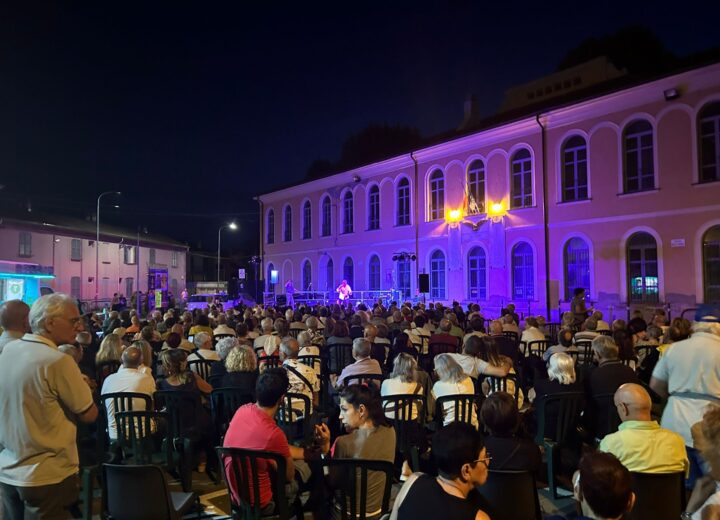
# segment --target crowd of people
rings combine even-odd
[[[135,392],[153,399],[156,391],[185,391],[197,396],[198,407],[190,411],[198,455],[193,466],[210,474],[230,467],[216,467],[215,445],[270,451],[286,458],[286,495],[291,499],[310,492],[309,508],[339,510],[316,491],[341,485],[339,475],[319,469],[326,458],[380,460],[394,464],[402,487],[393,505],[392,518],[491,518],[482,498],[482,485],[493,470],[524,470],[544,482],[538,435],[554,439],[558,412],[553,395],[579,394],[583,400],[574,441],[577,457],[570,466],[574,494],[585,518],[619,518],[635,504],[630,473],[684,473],[690,494],[685,517],[699,519],[720,512],[720,316],[716,310],[699,311],[692,323],[679,317],[669,322],[661,309],[646,321],[639,310],[627,321],[604,322],[602,313],[577,304],[554,326],[538,315],[521,318],[510,304],[497,319],[486,319],[477,304],[444,306],[439,304],[307,305],[224,308],[152,310],[141,316],[130,308],[81,315],[74,300],[60,293],[40,297],[31,307],[18,300],[0,305],[0,488],[6,519],[58,517],[78,499],[77,423],[95,423],[100,409],[111,441],[119,436],[112,400],[100,396],[118,392]],[[210,393],[219,388],[236,388],[249,397],[222,432],[212,418]],[[382,512],[383,475],[372,476],[365,501],[369,518]],[[257,471],[263,513],[276,511],[267,465]],[[298,438],[290,438],[276,420],[279,415],[300,426]],[[406,411],[389,405],[396,396],[416,396]],[[398,436],[396,427],[400,416],[416,425]],[[239,483],[227,472],[230,494],[239,501]],[[336,351],[345,350],[351,358],[338,366]],[[132,409],[144,409],[145,401],[137,397]],[[456,402],[467,398],[470,407],[461,411]],[[419,451],[418,467],[408,447]]]

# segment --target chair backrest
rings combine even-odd
[[[230,388],[217,388],[212,391],[211,396],[211,410],[214,423],[219,434],[223,437],[235,413],[238,408],[243,405],[254,401],[253,396],[242,391],[241,389],[229,387]]]
[[[104,510],[114,519],[118,520],[153,519],[175,519],[179,516],[174,511],[168,490],[168,486],[162,469],[154,465],[125,465],[103,464]]]
[[[212,367],[212,361],[201,359],[193,360],[188,362],[188,368],[192,371],[196,373],[206,381],[209,380]]]
[[[512,331],[504,331],[502,335],[514,341],[516,345],[519,343],[519,336],[516,332]]]
[[[547,436],[546,430],[552,430],[548,427],[546,410],[551,406],[557,407],[557,414],[553,440],[559,444],[562,445],[576,426],[579,419],[582,408],[584,396],[583,392],[562,392],[550,395],[544,395],[539,401],[537,413],[538,428],[536,440],[536,443],[542,445],[544,440]]]
[[[119,361],[107,361],[96,364],[96,380],[99,388],[101,389],[105,379],[110,375],[116,373],[119,369],[122,363]]]
[[[358,375],[353,375],[345,377],[343,381],[343,386],[349,386],[354,384],[358,384],[368,386],[371,384],[375,385],[376,388],[380,388],[385,378],[385,376],[381,374],[362,374]]]
[[[280,356],[274,356],[260,355],[258,357],[257,364],[260,371],[263,371],[269,368],[277,368],[283,365],[279,357]]]
[[[438,342],[431,342],[428,346],[428,354],[433,360],[435,356],[440,354],[447,353],[458,353],[459,349],[459,344],[442,343]]]
[[[99,409],[100,407],[99,420],[107,440],[109,443],[109,434],[107,414],[108,406],[107,400],[111,401],[117,424],[117,415],[119,412],[136,411],[153,411],[152,397],[146,394],[131,392],[115,392],[100,395]],[[136,410],[134,399],[142,400],[144,408]]]
[[[311,424],[309,419],[311,411],[311,400],[306,394],[288,392],[284,395],[281,403],[275,416],[275,420],[277,424],[283,431],[290,442],[301,439],[309,438]],[[299,419],[305,419],[300,422]]]
[[[313,355],[298,355],[298,361],[309,367],[313,368],[318,375],[322,375],[322,360],[321,356]]]
[[[199,394],[191,391],[169,390],[164,391],[156,391],[154,395],[155,407],[168,412],[168,424],[175,435],[187,436],[196,431],[197,420],[201,406]]]
[[[478,490],[488,503],[489,511],[486,511],[493,520],[542,520],[542,515],[534,475],[529,471],[495,470],[489,469],[487,481]]]
[[[152,434],[160,424],[167,424],[168,413],[164,412],[146,411],[127,411],[115,413],[118,432],[117,441],[122,450],[124,461],[136,464],[152,464],[155,452],[155,444]],[[163,455],[167,464],[172,463],[172,442],[164,443],[165,450]],[[174,437],[168,431],[168,438]]]
[[[528,353],[531,354],[537,355],[538,357],[542,357],[549,347],[549,340],[536,340],[531,342],[527,343]]]
[[[686,506],[684,482],[685,478],[684,473],[651,474],[647,473],[631,472],[633,483],[633,490],[636,496],[636,502],[631,512],[625,515],[629,520],[659,519],[666,518],[670,519],[679,518]]]
[[[616,432],[622,421],[621,420],[614,402],[614,393],[607,393],[593,396],[593,400],[595,404],[594,412],[597,416],[597,425],[599,429],[597,433],[600,438],[610,433]]]
[[[297,338],[300,333],[307,329],[297,328],[290,328],[288,332],[289,336],[294,337],[292,338]]]
[[[418,429],[422,430],[425,421],[426,409],[426,399],[424,395],[420,394],[398,394],[392,395],[382,396],[383,410],[385,416],[389,418],[396,432],[397,444],[398,450],[404,453],[408,453],[411,448],[415,447]],[[416,418],[412,419],[413,412],[416,412]]]
[[[517,375],[509,372],[505,377],[492,376],[488,376],[486,380],[490,386],[491,392],[502,392],[511,393],[516,401],[518,400],[519,396],[520,386],[518,380]],[[512,381],[515,389],[511,392],[508,391],[508,381]]]
[[[355,361],[352,355],[352,344],[336,343],[328,343],[324,352],[327,352],[327,360],[328,374],[340,374],[345,367],[351,364]]]
[[[435,417],[436,426],[438,431],[443,426],[445,418],[452,409],[453,415],[454,421],[472,424],[474,416],[477,425],[477,396],[470,394],[455,394],[441,397],[436,400]]]
[[[386,349],[387,345],[379,343],[373,343],[371,346],[371,351],[370,358],[377,360],[381,367],[385,366],[387,359],[387,351]]]
[[[579,354],[578,353],[577,363],[583,366],[588,366],[592,365],[593,361],[592,341],[588,340],[579,340],[575,342],[575,345],[578,350]]]
[[[602,335],[607,336],[612,336],[613,332],[610,330],[598,330],[600,331],[595,331]]]
[[[233,512],[240,514],[239,518],[260,520],[261,516],[260,493],[258,474],[259,470],[270,472],[273,500],[276,506],[276,514],[279,520],[286,520],[290,518],[289,510],[285,493],[286,462],[283,456],[273,452],[235,448],[221,448],[216,448],[220,461],[220,466],[224,472]]]
[[[344,520],[364,520],[370,516],[376,518],[390,512],[390,500],[394,469],[392,462],[385,461],[358,459],[329,459],[322,463],[329,467],[330,474],[334,476],[332,481],[337,483],[333,489],[336,503],[334,507],[339,510],[339,519]],[[367,511],[369,479],[384,478],[383,492],[380,512],[372,511]]]

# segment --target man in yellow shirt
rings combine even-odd
[[[602,451],[611,453],[617,457],[630,472],[659,473],[688,472],[688,464],[684,440],[679,434],[663,428],[651,418],[651,398],[642,386],[632,383],[620,385],[614,396],[614,403],[622,422],[618,431],[604,437],[599,448]]]

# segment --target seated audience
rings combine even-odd
[[[451,354],[441,354],[436,356],[434,361],[435,367],[435,371],[439,379],[433,386],[432,391],[432,398],[436,400],[442,397],[453,395],[475,395],[475,388],[472,378],[465,373],[462,368],[454,359]],[[436,413],[443,413],[443,424],[447,425],[456,420],[455,413],[455,408],[453,403],[445,403],[442,411],[436,409]],[[476,428],[478,427],[476,407],[474,405],[471,414],[471,424]]]
[[[398,494],[394,503],[390,520],[444,519],[473,520],[489,520],[489,516],[481,509],[482,499],[477,489],[487,480],[490,458],[487,453],[481,434],[469,424],[458,422],[453,422],[436,433],[433,439],[432,455],[438,470],[438,476],[434,477],[428,474],[414,473],[405,483]]]
[[[480,413],[481,419],[486,431],[485,444],[488,451],[493,457],[493,470],[520,470],[529,471],[534,474],[539,473],[541,462],[541,456],[539,448],[532,440],[519,436],[520,416],[517,405],[512,395],[505,392],[496,392],[483,401]]]
[[[101,365],[110,362],[120,362],[123,348],[121,339],[118,335],[111,333],[104,337],[101,344],[95,359],[96,365]]]
[[[236,331],[232,328],[227,325],[227,318],[225,314],[220,314],[217,318],[217,327],[213,331],[213,336],[224,335],[236,336]]]
[[[328,337],[326,341],[326,345],[337,344],[352,344],[353,342],[352,338],[350,338],[349,333],[347,322],[340,320],[335,322],[332,328],[332,334]]]
[[[534,317],[527,317],[525,320],[525,329],[522,333],[520,340],[521,343],[525,343],[527,346],[532,341],[545,341],[546,339],[545,335],[538,329],[539,325],[537,319]],[[530,354],[529,353],[529,347],[526,347],[526,353]]]
[[[571,329],[563,329],[558,335],[558,344],[549,347],[543,355],[543,360],[547,363],[552,355],[556,353],[572,351],[577,353],[577,348],[574,344],[573,339],[574,335]]]
[[[213,335],[201,332],[194,336],[193,342],[197,350],[188,356],[188,361],[203,360],[214,362],[220,361],[220,355],[213,349],[212,336]]]
[[[204,332],[212,336],[213,330],[210,326],[210,324],[208,316],[204,314],[200,314],[195,318],[193,326],[190,329],[188,335],[190,336],[194,336],[199,333]]]
[[[288,372],[289,386],[287,392],[301,394],[307,396],[310,401],[310,414],[319,403],[320,382],[317,377],[315,370],[311,367],[302,363],[298,360],[299,350],[299,344],[297,340],[293,338],[285,338],[281,344],[280,351],[280,358],[284,367]],[[303,406],[301,400],[296,398],[292,403],[293,410],[302,410]],[[297,417],[294,412],[294,417]]]
[[[497,344],[492,337],[484,336],[482,337],[474,336],[467,339],[462,354],[451,353],[447,354],[457,363],[461,366],[466,374],[474,379],[478,379],[480,375],[487,375],[501,377],[505,377],[510,369],[504,365],[495,366],[480,357],[483,352],[487,358],[488,353],[491,348],[497,349]]]
[[[567,354],[560,352],[550,356],[547,371],[547,378],[536,379],[534,388],[530,393],[534,395],[534,411],[538,410],[546,397],[568,392],[583,392],[583,386],[576,378],[574,360]],[[545,407],[545,427],[544,434],[546,438],[555,439],[558,413],[558,403],[552,403]]]
[[[258,377],[257,364],[257,359],[251,348],[245,345],[239,345],[231,349],[226,358],[224,364],[226,371],[222,377],[222,382],[221,387],[226,388],[236,388],[254,397],[255,393],[255,385]]]
[[[355,362],[345,367],[337,378],[335,385],[338,388],[345,385],[345,380],[348,376],[369,375],[382,375],[382,370],[378,362],[374,359],[370,358],[371,348],[371,344],[363,338],[358,338],[353,341],[352,354]]]
[[[652,401],[647,391],[640,385],[629,383],[620,386],[614,395],[614,403],[622,423],[617,432],[606,435],[600,443],[599,449],[614,454],[630,472],[657,473],[687,472],[689,466],[683,438],[676,433],[661,427],[651,417]]]
[[[188,369],[187,355],[182,349],[170,349],[161,353],[161,359],[164,373],[166,377],[158,381],[158,390],[179,390],[193,392],[200,394],[210,394],[212,390],[212,386],[201,377]]]
[[[512,361],[509,357],[499,354],[496,343],[487,337],[488,356],[487,365],[483,371],[484,374],[494,376],[492,372],[504,373],[506,375],[495,376],[502,378],[510,374],[515,375]],[[524,394],[521,388],[516,388],[521,382],[508,378],[506,382],[505,391],[514,396],[517,389],[517,400],[518,408],[522,408],[524,401]],[[487,379],[482,384],[483,391],[487,397],[493,393],[493,387]]]
[[[440,321],[438,329],[435,333],[431,335],[428,341],[428,344],[438,343],[456,346],[457,348],[461,339],[456,336],[451,334],[452,326],[452,322],[448,319],[445,318]]]
[[[720,406],[712,405],[708,406],[701,422],[695,423],[692,428],[692,435],[695,447],[700,453],[709,466],[709,474],[698,479],[686,508],[686,513],[690,514],[691,520],[717,520],[720,516]]]

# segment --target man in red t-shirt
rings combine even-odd
[[[285,435],[275,422],[274,418],[289,385],[287,373],[282,367],[265,370],[259,377],[256,384],[257,402],[245,405],[239,408],[231,421],[224,440],[224,447],[230,447],[275,452],[286,458],[286,480],[288,484],[287,493],[290,503],[299,489],[296,476],[306,483],[310,475],[308,466],[304,463],[305,453],[304,449],[289,444]],[[274,506],[267,461],[259,460],[257,480],[258,480],[261,506],[264,515],[274,512]],[[329,452],[330,432],[325,424],[317,425],[315,433],[324,453]],[[232,494],[238,503],[238,486],[234,479],[234,472],[230,469],[231,461],[228,457],[225,461],[228,484]]]

